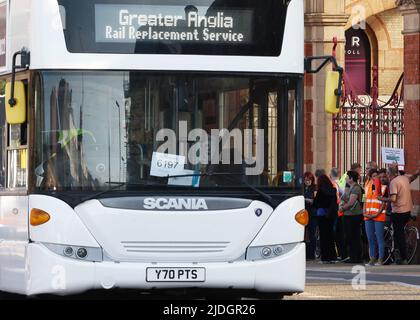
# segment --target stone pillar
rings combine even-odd
[[[325,72],[329,69],[325,69],[319,73],[314,75],[306,75],[305,82],[305,169],[313,172],[318,168],[330,169],[332,165],[332,116],[325,113],[324,108]],[[331,55],[333,46],[333,38],[337,37],[339,44],[337,48],[337,58],[340,65],[344,65],[345,26],[348,20],[349,16],[345,14],[344,1],[318,0],[306,1],[305,26],[305,55],[312,55],[316,56]]]
[[[404,96],[405,114],[404,118],[405,130],[405,147],[406,169],[408,173],[414,172],[420,165],[420,69],[420,0],[398,0],[397,3],[398,4],[404,19],[404,28],[403,32],[404,38],[404,71],[405,75],[404,90]],[[415,206],[415,213],[420,214],[419,210],[420,200],[420,179],[418,179],[412,184],[413,198]]]

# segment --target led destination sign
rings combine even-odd
[[[281,54],[287,14],[290,0],[190,0],[186,1],[176,0],[56,0],[59,5],[64,28],[63,29],[67,50],[72,53],[138,54],[204,55],[235,56],[272,56],[277,57]]]
[[[156,5],[117,5],[95,4],[95,29],[96,43],[135,43],[140,41],[151,42],[158,42],[193,43],[248,44],[253,41],[254,15],[253,11],[248,9],[227,10],[223,9],[208,10],[209,7]]]

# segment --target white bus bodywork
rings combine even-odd
[[[128,288],[139,289],[181,288],[254,289],[263,292],[295,293],[304,291],[305,281],[305,260],[304,227],[296,222],[295,214],[304,209],[304,197],[293,197],[283,202],[274,210],[268,205],[260,201],[253,201],[245,208],[230,210],[191,211],[159,210],[155,211],[119,209],[104,207],[99,200],[91,200],[72,208],[60,199],[41,195],[30,195],[24,190],[0,191],[0,290],[27,295],[48,293],[61,294],[77,293],[92,289]],[[261,73],[282,73],[303,74],[303,9],[303,0],[291,0],[285,30],[283,50],[280,57],[197,56],[169,55],[81,54],[69,53],[66,48],[59,8],[56,0],[10,0],[8,6],[6,67],[0,69],[2,75],[10,74],[13,53],[25,47],[31,52],[30,70],[131,70],[204,71]],[[205,268],[205,279],[201,282],[146,282],[147,268]],[[98,249],[102,254],[102,261],[91,262],[66,257],[56,252],[67,246]],[[283,252],[273,258],[248,260],[244,259],[247,250],[282,245]],[[169,247],[166,253],[151,253],[128,252],[123,243],[149,244],[162,243]],[[35,227],[29,225],[29,213],[33,208],[42,209],[52,216],[48,223]],[[254,213],[257,209],[263,210],[259,217]],[[188,248],[183,243],[188,238]],[[191,252],[191,247],[196,248],[195,252]]]

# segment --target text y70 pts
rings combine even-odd
[[[196,307],[174,306],[172,303],[170,306],[164,307],[163,315],[180,315],[189,316],[193,319],[198,314],[216,317],[220,315],[256,315],[256,310],[255,305],[208,305],[205,307]]]

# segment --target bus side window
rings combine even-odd
[[[5,100],[4,91],[5,81],[0,81],[0,190],[4,190],[6,183],[6,146],[6,138],[7,130],[5,112]]]

